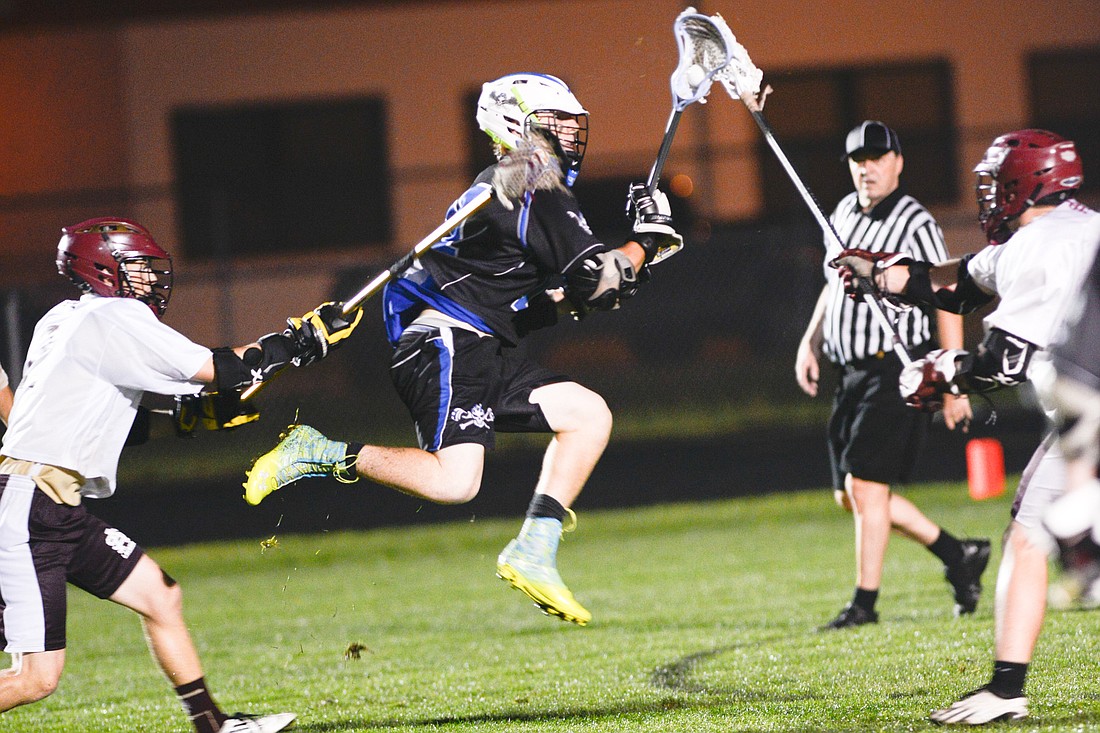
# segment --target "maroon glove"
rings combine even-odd
[[[842,281],[845,292],[855,299],[863,294],[860,288],[861,281],[866,283],[881,296],[890,295],[879,288],[875,275],[891,265],[900,264],[909,257],[901,253],[871,252],[861,249],[844,249],[840,255],[829,262],[830,266],[836,268]]]
[[[952,382],[957,372],[956,359],[966,354],[964,350],[949,350],[937,349],[904,367],[899,379],[899,390],[902,397],[909,405],[925,412],[935,412],[943,407],[943,394],[950,392],[955,393]]]

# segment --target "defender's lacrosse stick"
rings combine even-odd
[[[742,45],[732,39],[729,63],[714,76],[725,88],[730,96],[743,102],[763,134],[767,142],[817,221],[829,242],[840,252],[845,248],[831,223],[825,215],[816,199],[801,179],[776,139],[762,112],[764,101],[771,88],[767,85],[762,93],[760,89],[763,72],[755,66]],[[861,280],[859,289],[861,297],[869,307],[872,315],[890,341],[892,350],[905,367],[913,362],[904,346],[896,325],[885,313],[880,297],[871,284]],[[710,18],[715,25],[725,29],[731,40],[734,36],[719,14]]]
[[[687,7],[675,20],[673,29],[678,43],[680,57],[678,64],[670,78],[670,85],[673,103],[671,112],[657,156],[646,182],[650,195],[655,191],[674,138],[682,112],[689,105],[696,102],[705,103],[705,99],[717,74],[728,65],[735,41],[726,24],[716,24],[713,18],[697,13],[694,7]],[[656,263],[679,251],[683,244],[677,244],[658,250],[652,262]]]
[[[512,202],[535,190],[564,189],[563,174],[560,162],[545,136],[536,132],[529,132],[520,141],[516,148],[508,152],[498,163],[490,186],[486,186],[414,246],[408,253],[371,279],[360,291],[343,303],[342,311],[345,316],[360,308],[364,302],[380,292],[390,280],[404,272],[426,252],[488,203],[495,196],[509,211],[514,207]],[[255,395],[270,379],[250,386],[241,393],[241,399],[245,400]]]

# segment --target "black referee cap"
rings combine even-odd
[[[860,155],[868,157],[876,157],[890,151],[900,154],[901,150],[900,142],[896,132],[882,122],[871,120],[866,120],[855,127],[847,134],[845,158]]]

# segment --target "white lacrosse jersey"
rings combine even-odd
[[[0,365],[0,389],[9,386],[9,378],[5,370]]]
[[[60,467],[78,473],[87,480],[80,492],[84,497],[103,498],[114,493],[118,460],[145,391],[168,395],[197,393],[204,384],[191,379],[213,354],[158,320],[147,305],[134,299],[85,295],[76,301],[65,301],[52,308],[36,325],[1,448],[4,456]]]
[[[1019,229],[1005,244],[987,246],[968,262],[970,276],[983,288],[1000,296],[1000,303],[983,321],[987,330],[995,327],[1032,343],[1041,349],[1032,358],[1028,376],[1041,396],[1054,375],[1048,350],[1082,281],[1095,257],[1100,236],[1100,214],[1071,199]]]
[[[1045,349],[1049,346],[1057,331],[1070,298],[1077,290],[1095,255],[1100,224],[1100,215],[1072,198],[1020,229],[1005,244],[988,246],[972,258],[968,265],[969,274],[981,287],[1000,296],[1000,304],[983,320],[987,329],[996,327]]]

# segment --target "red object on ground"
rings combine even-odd
[[[972,499],[979,500],[994,498],[1001,495],[1005,488],[1005,476],[1003,447],[998,439],[986,437],[971,439],[966,446],[969,492]]]

